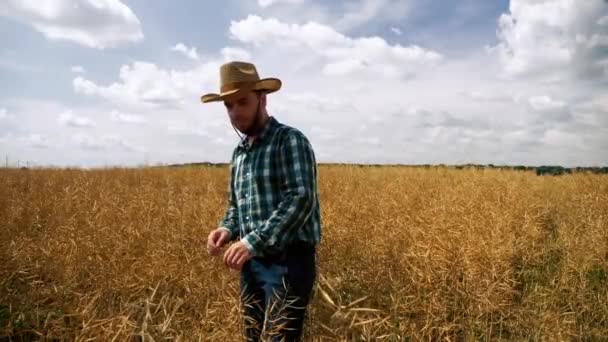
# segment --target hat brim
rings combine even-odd
[[[281,88],[282,84],[282,80],[275,78],[265,78],[255,82],[252,87],[240,88],[227,91],[219,94],[215,93],[211,93],[207,94],[201,96],[201,102],[206,103],[213,102],[222,101],[226,98],[239,92],[243,90],[263,90],[266,94],[272,93],[277,91]]]

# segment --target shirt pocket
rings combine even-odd
[[[257,161],[254,174],[255,184],[255,195],[260,197],[260,201],[266,206],[272,206],[271,210],[280,203],[282,176],[279,161],[277,158],[276,148],[270,147],[262,153]]]

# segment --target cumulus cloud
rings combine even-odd
[[[424,2],[407,0],[355,0],[331,2],[318,0],[258,0],[257,3],[242,2],[239,7],[243,14],[258,13],[267,17],[275,18],[283,22],[301,24],[310,21],[331,25],[336,30],[346,34],[362,29],[367,30],[371,29],[375,31],[385,29],[389,24],[394,26],[408,20],[410,15],[416,10],[424,7]]]
[[[209,130],[204,127],[188,125],[182,122],[176,121],[172,121],[168,123],[167,127],[169,134],[180,136],[184,136],[191,135],[206,138],[210,138],[211,136]]]
[[[66,111],[59,116],[58,120],[62,125],[74,127],[90,127],[94,126],[94,122],[90,119],[86,117],[82,117],[74,115],[72,111]]]
[[[542,112],[549,112],[564,109],[566,106],[565,102],[557,100],[552,99],[551,97],[546,95],[536,96],[529,98],[529,102],[531,106],[535,111]]]
[[[182,43],[179,43],[169,49],[172,51],[180,52],[189,58],[194,60],[198,60],[199,58],[196,47],[188,47]]]
[[[73,136],[72,140],[76,145],[85,150],[95,151],[113,149],[118,149],[129,152],[136,152],[141,153],[146,151],[146,149],[141,147],[135,146],[129,142],[115,135],[105,135],[98,137],[82,133]]]
[[[124,65],[120,68],[119,75],[120,81],[104,86],[82,77],[76,77],[73,81],[73,87],[76,93],[102,98],[117,104],[138,107],[154,108],[163,107],[179,107],[185,103],[194,101],[201,88],[207,84],[211,89],[210,79],[217,80],[218,62],[212,62],[200,65],[193,69],[183,71],[159,68],[155,63],[136,61],[129,65]],[[217,83],[213,82],[213,86],[217,87]]]
[[[532,123],[536,127],[545,131],[556,127],[560,127],[566,124],[571,124],[575,118],[572,114],[570,106],[564,100],[558,100],[546,95],[541,95],[539,96],[533,96],[528,99],[528,122]]]
[[[135,124],[139,124],[146,123],[147,121],[143,116],[124,113],[120,112],[116,110],[112,110],[110,114],[111,120],[115,122],[126,123]]]
[[[338,30],[343,31],[348,31],[360,26],[373,20],[385,20],[389,21],[406,17],[411,7],[411,1],[395,0],[359,0],[345,3],[342,11],[342,15],[335,25]]]
[[[570,77],[595,77],[599,75],[605,76],[608,41],[608,26],[602,25],[608,12],[608,3],[602,0],[590,0],[586,1],[566,0],[536,1],[510,0],[510,12],[500,16],[498,32],[499,44],[490,51],[496,51],[505,68],[506,75],[510,77],[527,76],[542,76],[552,81]]]
[[[232,38],[241,42],[251,44],[256,47],[265,46],[271,46],[285,50],[304,50],[304,53],[313,53],[324,60],[323,70],[326,75],[335,76],[351,75],[355,73],[363,73],[376,76],[398,78],[412,75],[417,68],[434,65],[443,58],[440,53],[415,45],[405,46],[388,44],[383,38],[374,37],[351,38],[336,31],[332,27],[313,22],[309,22],[302,25],[284,23],[273,18],[266,19],[250,14],[246,19],[231,22],[230,31]]]
[[[306,0],[258,0],[258,5],[263,8],[282,3],[285,4],[297,4],[302,3]]]
[[[46,136],[38,134],[29,134],[31,135],[24,136],[19,138],[20,142],[25,145],[33,148],[40,149],[46,149],[50,147],[51,145],[50,139]]]
[[[225,61],[230,61],[234,60],[247,61],[251,59],[251,54],[246,50],[242,48],[234,47],[223,47],[220,52],[223,57]]]
[[[112,122],[135,122],[149,118],[145,131],[156,129],[154,136],[164,137],[167,147],[156,149],[167,158],[186,155],[193,160],[224,160],[237,140],[220,104],[200,105],[200,93],[219,90],[219,65],[227,60],[251,60],[253,55],[261,76],[278,76],[285,82],[282,91],[269,96],[269,112],[283,122],[298,127],[309,136],[321,161],[427,163],[482,163],[587,165],[606,162],[600,151],[607,145],[606,99],[601,85],[585,86],[579,71],[568,83],[546,82],[547,76],[566,76],[567,68],[554,65],[547,69],[533,58],[527,60],[530,67],[523,74],[510,70],[507,50],[515,40],[503,40],[487,55],[482,47],[463,56],[444,57],[442,53],[422,46],[393,44],[380,37],[370,37],[341,33],[336,27],[315,22],[295,23],[251,15],[231,22],[225,46],[184,68],[143,61],[133,61],[121,67],[115,80],[108,82],[94,76],[74,75],[73,86],[76,93],[99,100],[101,105],[107,105]],[[119,149],[118,138],[107,140],[101,128],[96,136],[80,137],[79,143],[85,148],[101,150]],[[131,134],[144,129],[121,133],[120,139],[141,143],[146,138],[134,139]],[[602,17],[586,13],[590,22],[601,28]],[[523,33],[542,41],[543,30],[533,33]],[[502,70],[512,77],[508,82],[498,76]],[[111,129],[129,128],[127,125],[111,125]],[[587,47],[596,30],[582,46]],[[567,41],[572,39],[569,34],[562,37]]]
[[[503,93],[493,93],[486,91],[481,91],[475,90],[473,91],[468,91],[460,92],[463,96],[471,100],[479,102],[503,102],[514,101],[514,97]]]
[[[88,47],[101,49],[136,42],[143,39],[140,21],[130,8],[119,0],[87,0],[75,2],[68,0],[50,0],[42,2],[33,0],[5,0],[0,5],[0,16],[8,17],[29,25],[49,39],[71,41]]]
[[[572,108],[573,114],[577,119],[577,121],[589,127],[595,127],[601,129],[603,132],[604,141],[608,144],[608,97],[607,93],[603,95],[588,101],[583,102],[578,104]]]
[[[579,135],[573,133],[567,132],[562,131],[557,129],[548,129],[544,134],[541,141],[549,146],[560,146],[572,148],[573,147],[577,147],[579,148],[583,146],[583,138]]]
[[[73,66],[71,67],[71,71],[75,73],[85,73],[86,71],[84,67],[77,65],[79,66]]]

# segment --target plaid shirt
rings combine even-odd
[[[297,129],[278,122],[272,115],[262,131],[250,146],[247,140],[240,142],[233,152],[230,165],[230,180],[228,190],[228,205],[224,216],[220,223],[220,227],[229,231],[231,241],[240,238],[253,256],[261,256],[270,253],[280,253],[292,242],[299,240],[315,245],[319,243],[321,235],[320,226],[320,212],[317,189],[317,167],[313,149],[306,136]]]

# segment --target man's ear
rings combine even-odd
[[[261,92],[258,92],[259,101],[261,102],[261,106],[264,107],[266,107],[266,102],[267,98],[266,97],[266,93],[263,91],[259,91]]]
[[[262,93],[262,104],[264,108],[266,107],[267,103],[267,95],[266,93]]]

